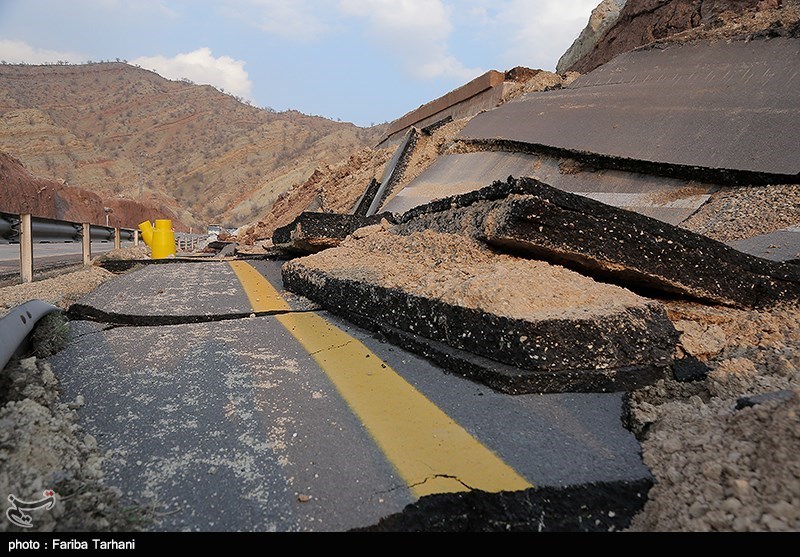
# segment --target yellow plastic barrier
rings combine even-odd
[[[145,243],[148,247],[152,247],[152,242],[154,230],[151,221],[146,221],[139,224],[138,226],[142,234],[142,238]]]
[[[152,236],[151,255],[152,259],[164,259],[176,256],[176,247],[174,231],[173,232],[171,220],[155,220],[155,229]]]

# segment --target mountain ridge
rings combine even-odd
[[[197,85],[188,80],[170,81],[153,72],[120,61],[75,65],[0,65],[0,150],[20,160],[33,175],[77,186],[107,198],[124,199],[168,208],[179,221],[198,227],[215,221],[235,227],[266,211],[280,194],[311,176],[318,166],[343,160],[353,151],[378,141],[383,126],[366,128],[291,111],[280,112],[255,107],[209,85]]]

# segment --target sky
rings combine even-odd
[[[365,127],[393,120],[491,70],[505,71],[517,66],[554,71],[558,60],[580,34],[599,0],[0,0],[0,60],[10,63],[79,63],[120,60],[154,71],[171,80],[188,79],[199,84],[209,84],[260,107],[282,111],[291,109]]]

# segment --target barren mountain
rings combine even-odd
[[[177,220],[196,226],[218,221],[228,226],[238,226],[265,212],[280,194],[312,175],[317,166],[342,160],[354,151],[378,141],[380,127],[367,129],[293,111],[279,113],[255,107],[210,86],[167,80],[152,72],[120,62],[79,65],[0,65],[0,149],[19,159],[32,174],[95,192],[100,196],[139,201],[174,211]]]
[[[0,209],[6,212],[17,213],[29,213],[36,216],[82,223],[105,224],[105,208],[110,208],[109,225],[135,229],[142,221],[162,218],[173,220],[173,225],[180,229],[186,228],[185,224],[173,214],[167,206],[154,203],[152,199],[146,204],[128,199],[101,196],[93,192],[81,188],[69,186],[60,181],[46,179],[34,176],[23,166],[21,162],[5,153],[0,152]]]

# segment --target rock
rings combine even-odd
[[[610,26],[601,19],[597,24],[606,26],[605,32],[598,32],[596,37],[586,30],[586,42],[570,48],[569,52],[575,48],[576,53],[582,49],[586,53],[582,56],[575,56],[575,60],[570,64],[559,62],[559,71],[574,71],[586,73],[609,61],[617,55],[660,40],[665,39],[682,32],[704,26],[713,28],[721,23],[721,16],[729,17],[772,8],[778,8],[782,2],[778,0],[627,0],[615,16],[613,7],[609,6],[606,18],[613,21]],[[602,16],[602,4],[595,10],[601,10],[598,16]],[[590,20],[588,30],[593,26]],[[581,41],[582,33],[576,44]]]
[[[387,213],[382,213],[368,217],[355,215],[324,213],[304,212],[289,225],[277,229],[273,235],[272,241],[274,245],[291,252],[305,254],[315,253],[338,245],[348,236],[360,229],[372,225],[380,225],[385,221],[389,223],[394,222],[394,215]]]
[[[736,410],[752,407],[757,405],[775,401],[790,401],[794,396],[794,392],[789,390],[783,390],[751,396],[740,397],[736,403]]]
[[[688,355],[687,357],[675,359],[673,365],[673,375],[676,380],[680,382],[684,382],[701,381],[707,377],[709,370],[708,366],[704,363],[696,358]]]
[[[604,35],[619,19],[620,12],[627,0],[603,0],[592,12],[588,23],[577,38],[559,60],[556,67],[557,73],[564,73],[579,62],[583,58],[590,54]]]

